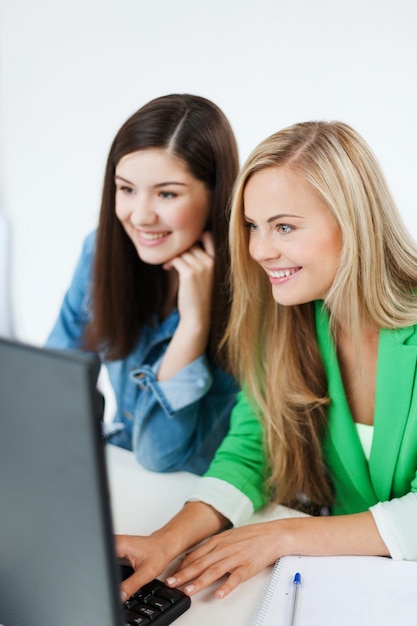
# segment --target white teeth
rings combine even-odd
[[[153,233],[143,232],[143,230],[140,234],[143,239],[150,240],[155,240],[160,239],[165,237],[168,233]]]
[[[269,273],[272,278],[281,278],[288,277],[295,273],[295,270],[285,270],[281,271],[270,271]]]

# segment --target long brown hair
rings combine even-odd
[[[289,127],[269,137],[251,153],[236,182],[231,211],[230,231],[233,302],[226,336],[232,367],[265,425],[265,441],[271,472],[270,484],[276,500],[294,505],[299,494],[303,492],[315,505],[329,505],[332,501],[332,486],[322,454],[322,442],[327,423],[327,382],[316,338],[314,303],[284,307],[273,300],[269,281],[263,269],[250,257],[248,249],[248,231],[244,227],[244,189],[250,177],[264,168],[283,166],[304,177],[337,218],[342,234],[342,250],[335,279],[324,303],[330,315],[331,329],[336,341],[338,324],[342,322],[351,329],[358,356],[360,330],[364,320],[378,328],[395,328],[417,323],[417,250],[398,213],[376,159],[363,139],[349,126],[340,122],[306,122]]]
[[[127,356],[137,341],[143,326],[151,321],[153,316],[162,311],[166,294],[167,274],[161,267],[147,264],[141,260],[115,213],[115,168],[122,157],[133,152],[150,148],[162,148],[181,159],[195,178],[204,182],[210,192],[211,206],[208,230],[212,231],[216,253],[215,260],[211,330],[208,353],[214,358],[219,358],[218,347],[228,316],[230,301],[227,279],[230,262],[227,240],[228,234],[229,198],[239,168],[237,144],[229,122],[221,110],[213,103],[203,97],[185,94],[173,94],[154,99],[142,107],[125,122],[116,135],[110,149],[105,172],[100,216],[97,235],[92,290],[92,318],[86,329],[84,343],[88,349],[103,351],[107,359],[118,359]]]

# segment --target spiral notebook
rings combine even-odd
[[[333,624],[340,626],[372,626],[417,624],[417,562],[403,561],[394,561],[386,557],[348,556],[286,556],[276,562],[270,579],[251,626],[302,626],[325,626]],[[295,590],[294,577],[296,572],[300,573],[301,582],[298,588],[294,619],[292,623],[293,595]]]

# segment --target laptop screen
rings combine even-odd
[[[113,543],[113,537],[103,444],[97,412],[95,386],[100,363],[93,357],[81,354],[47,350],[0,338],[0,624],[7,626],[83,626],[90,624],[105,626],[118,626],[123,623],[119,598],[119,581]]]

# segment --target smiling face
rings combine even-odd
[[[115,174],[116,193],[115,200],[116,214],[134,245],[140,258],[146,263],[154,265],[163,264],[186,251],[200,238],[208,219],[210,208],[210,193],[203,182],[195,178],[188,170],[185,163],[163,149],[146,149],[131,153],[121,158],[116,167]]]
[[[272,294],[277,303],[287,306],[304,303],[325,298],[335,277],[342,246],[342,237],[340,228],[336,219],[311,186],[302,176],[283,166],[272,166],[255,173],[249,180],[244,191],[244,215],[246,226],[249,230],[249,254],[267,273],[272,286]]]

